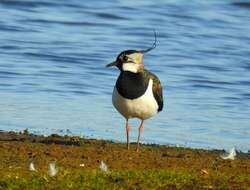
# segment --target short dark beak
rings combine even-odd
[[[114,62],[107,64],[106,67],[110,67],[118,65],[117,64],[117,62],[115,60]]]

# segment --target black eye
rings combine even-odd
[[[128,57],[124,54],[123,54],[119,57],[120,61],[122,61],[123,62],[128,60]]]
[[[128,58],[125,54],[125,56],[123,56],[123,60],[126,61],[128,60]]]

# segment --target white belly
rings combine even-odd
[[[147,119],[156,114],[158,109],[158,105],[154,97],[152,89],[153,83],[152,79],[150,79],[148,87],[146,91],[141,97],[134,99],[128,99],[121,96],[115,86],[114,89],[112,99],[113,104],[116,109],[127,119],[136,117],[137,118],[144,119],[142,120]]]

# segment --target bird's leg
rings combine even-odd
[[[126,128],[127,142],[127,148],[129,151],[129,143],[130,145],[129,137],[130,127],[128,123],[128,119],[126,119]]]
[[[139,145],[140,141],[140,138],[142,131],[144,127],[144,120],[141,120],[141,123],[139,127],[139,132],[137,140],[137,147],[136,151],[139,152],[139,148],[140,144]]]

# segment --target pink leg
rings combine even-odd
[[[144,127],[144,120],[142,120],[140,125],[139,128],[139,132],[137,140],[137,147],[136,151],[139,152],[140,141],[140,137],[143,129]]]
[[[127,148],[129,151],[129,146],[130,142],[129,139],[130,127],[128,123],[128,119],[126,119],[126,128],[127,142]]]

